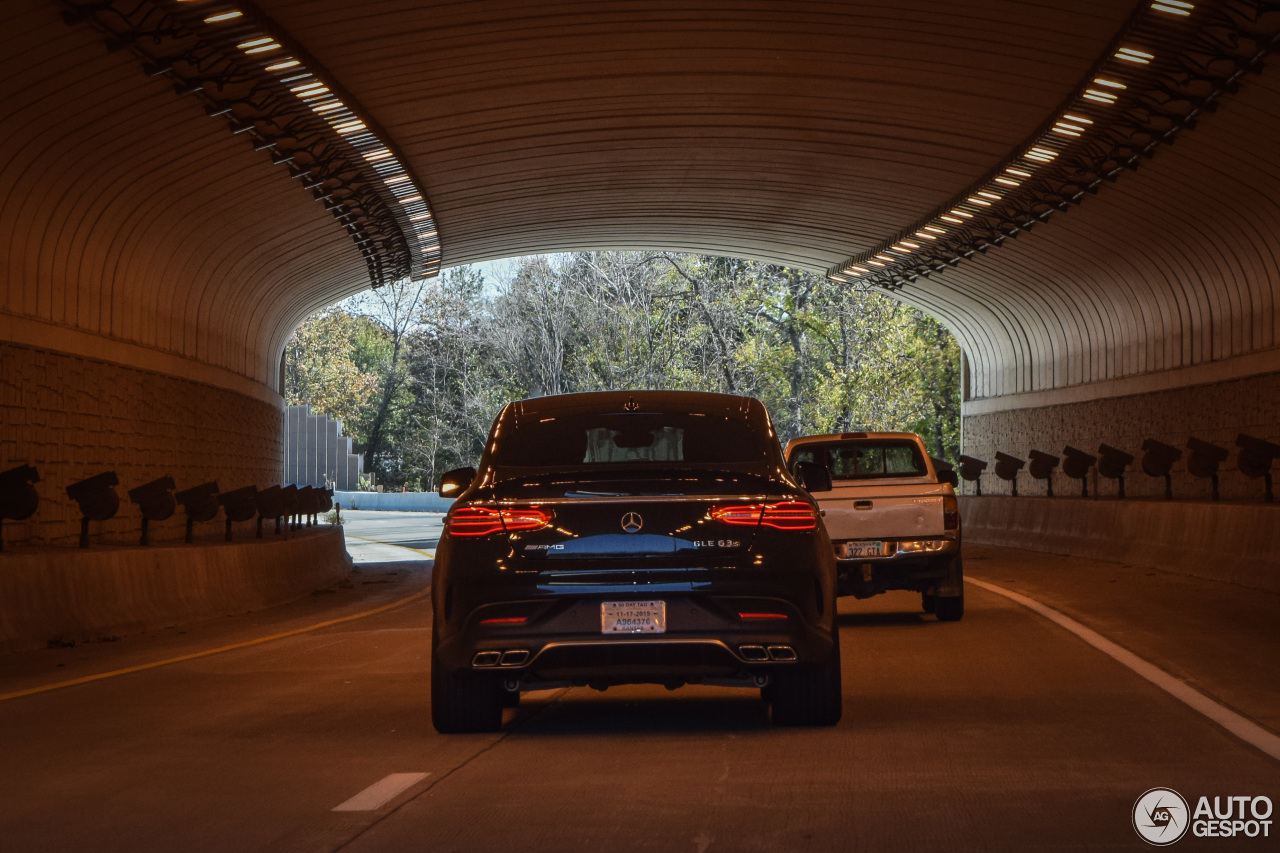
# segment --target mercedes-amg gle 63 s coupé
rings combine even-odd
[[[833,549],[808,491],[831,487],[824,468],[789,473],[763,404],[744,397],[688,392],[604,392],[532,399],[509,404],[496,419],[478,468],[448,472],[439,484],[442,495],[455,497],[437,550],[433,581],[432,712],[435,728],[446,733],[497,730],[505,707],[517,705],[521,691],[582,684],[597,688],[632,683],[729,685],[759,689],[777,725],[834,725],[842,713]]]

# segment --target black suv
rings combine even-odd
[[[522,691],[581,684],[601,689],[625,683],[732,685],[760,689],[777,725],[834,725],[841,716],[841,688],[833,551],[813,500],[796,479],[809,477],[809,489],[831,488],[824,468],[788,473],[765,407],[751,398],[690,392],[603,392],[531,399],[507,405],[496,419],[478,468],[446,473],[440,484],[441,495],[455,497],[437,552],[433,580],[432,717],[438,732],[497,731],[504,707],[516,704]]]

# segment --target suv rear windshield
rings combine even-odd
[[[757,434],[743,419],[712,413],[633,413],[578,411],[520,419],[519,426],[505,435],[499,430],[491,464],[504,467],[545,467],[568,468],[584,466],[690,465],[762,464],[768,462],[768,437]]]
[[[858,479],[926,476],[928,470],[916,443],[905,439],[839,441],[826,443],[806,443],[796,448],[789,463],[792,467],[799,462],[813,462],[828,466],[833,479]]]

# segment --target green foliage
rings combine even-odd
[[[390,285],[370,296],[305,322],[289,348],[290,397],[342,418],[388,486],[430,489],[445,470],[477,462],[490,424],[505,402],[530,396],[602,389],[657,388],[717,391],[758,396],[767,406],[783,441],[796,435],[857,430],[909,430],[921,433],[934,454],[954,458],[959,449],[959,349],[944,327],[897,300],[789,268],[736,259],[643,252],[588,252],[519,259],[510,280],[491,287],[473,268],[454,268],[430,283]]]

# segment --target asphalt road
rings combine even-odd
[[[348,582],[287,607],[97,644],[19,655],[1,661],[0,733],[0,849],[7,851],[460,851],[1145,850],[1131,823],[1133,803],[1148,789],[1166,785],[1187,797],[1280,796],[1280,764],[1058,625],[999,594],[972,586],[965,621],[945,625],[918,611],[918,596],[891,594],[867,602],[841,601],[846,716],[835,729],[774,730],[755,694],[731,689],[632,687],[597,693],[585,688],[528,694],[500,734],[442,737],[431,729],[428,712],[430,606],[426,588],[439,517],[353,512],[346,523],[353,553],[379,539]],[[1277,636],[1249,634],[1254,664],[1238,670],[1215,666],[1214,649],[1197,641],[1203,618],[1178,642],[1179,626],[1166,624],[1149,657],[1167,670],[1210,669],[1275,684]],[[969,572],[1050,600],[1059,571],[1037,581],[1037,557],[985,548]],[[1276,598],[1198,581],[1183,598],[1184,609],[1211,599],[1222,633],[1231,635],[1233,610],[1277,613]],[[1274,825],[1269,839],[1183,837],[1174,849],[1222,850],[1278,849]],[[1137,588],[1128,647],[1144,655],[1144,598]],[[1056,603],[1084,621],[1092,618],[1087,595]],[[90,682],[13,696],[66,681],[146,666]],[[1241,688],[1237,711],[1272,694]],[[1111,609],[1095,622],[1100,631],[1121,632]]]

